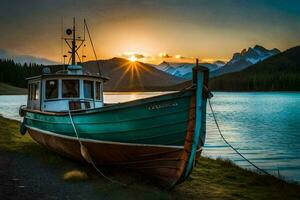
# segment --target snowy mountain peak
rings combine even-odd
[[[277,54],[281,52],[279,50],[275,48],[271,50],[269,50],[259,45],[255,45],[253,48],[251,47],[248,48],[248,50],[244,49],[239,53],[235,53],[232,58],[227,64],[233,64],[239,61],[243,60],[252,63],[250,64],[254,64],[260,61],[264,60],[269,57]]]
[[[276,48],[269,50],[260,45],[256,45],[253,47],[245,48],[240,52],[234,53],[231,60],[226,63],[222,61],[217,61],[213,63],[201,63],[199,64],[208,68],[209,68],[211,77],[242,70],[253,64],[257,63],[281,52]],[[156,66],[156,68],[178,77],[189,79],[192,77],[192,68],[196,65],[192,63],[171,63],[164,61],[162,63]]]
[[[255,44],[254,49],[262,52],[267,52],[270,50],[268,50],[262,46],[258,45],[256,45]]]
[[[195,63],[175,63],[163,61],[163,62],[156,66],[156,68],[178,77],[189,79],[192,77],[192,69],[195,65]],[[214,63],[200,63],[198,64],[207,67],[211,71],[215,70],[225,65],[225,63],[221,61],[217,61]]]
[[[248,49],[244,49],[239,53],[234,53],[232,59],[223,67],[211,73],[211,76],[216,76],[224,74],[243,70],[251,65],[255,64],[268,58],[281,52],[276,48],[269,50],[260,45],[256,45],[253,47],[249,47]]]

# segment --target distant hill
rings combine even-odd
[[[105,83],[104,87],[105,91],[157,91],[170,90],[174,89],[174,85],[181,83],[186,80],[169,74],[147,64],[139,62],[131,62],[125,59],[119,58],[114,58],[107,60],[102,60],[98,61],[99,63],[102,75],[111,79]],[[98,67],[96,61],[89,61],[82,64],[84,69],[94,74],[98,73]]]
[[[218,77],[213,78],[210,82],[210,87],[212,90],[223,91],[300,91],[300,46],[296,46],[296,47],[289,49],[284,52],[268,58],[241,71],[223,75]]]
[[[185,80],[159,70],[149,65],[139,62],[131,62],[125,59],[119,58],[114,58],[112,59],[98,61],[102,75],[108,77],[110,80],[105,83],[104,87],[105,91],[166,91],[175,90],[174,85],[184,82]],[[0,60],[0,82],[6,83],[10,85],[23,88],[27,87],[27,82],[25,78],[42,74],[43,65],[15,63],[13,60]],[[93,74],[99,74],[97,63],[96,61],[89,61],[82,64],[85,70]],[[60,65],[47,65],[51,69],[51,73],[56,73],[64,68]],[[12,87],[10,91],[16,91]],[[8,87],[3,87],[3,91]]]
[[[0,49],[0,59],[5,59],[12,60],[16,63],[24,64],[25,63],[29,64],[30,63],[41,64],[46,65],[50,65],[57,64],[57,62],[44,58],[28,55],[23,55],[14,53],[5,49]]]
[[[259,45],[257,45],[252,48],[248,48],[248,50],[244,49],[239,53],[235,53],[230,61],[220,68],[211,72],[211,77],[214,77],[226,74],[243,70],[250,66],[266,59],[279,53],[281,52],[276,48],[269,50]]]
[[[27,94],[27,89],[23,88],[16,87],[5,83],[0,82],[0,95],[20,95]]]

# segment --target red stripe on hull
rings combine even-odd
[[[93,160],[93,161],[99,165],[112,165],[136,170],[160,180],[165,185],[174,186],[182,176],[183,169],[187,160],[183,159],[184,149],[163,147],[141,146],[118,144],[87,142],[82,142],[87,149]],[[43,145],[56,152],[63,155],[77,160],[84,161],[84,159],[81,155],[79,142],[76,140],[68,139],[46,134],[30,129],[28,131],[32,138],[42,145]]]

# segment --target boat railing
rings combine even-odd
[[[69,70],[60,70],[55,73],[57,74],[68,74]]]

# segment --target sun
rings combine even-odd
[[[136,62],[137,60],[136,56],[135,55],[131,55],[129,58],[130,61],[132,62]]]

